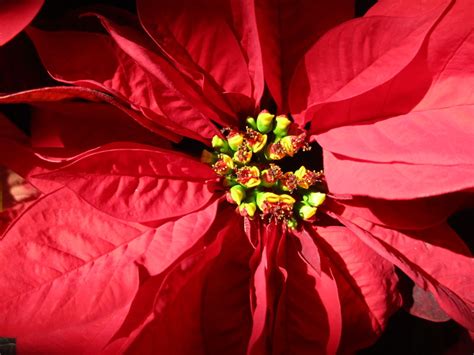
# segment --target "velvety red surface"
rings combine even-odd
[[[51,29],[28,27],[27,32],[45,68],[58,85],[18,92],[6,83],[0,96],[1,104],[27,104],[31,119],[31,137],[22,136],[5,117],[0,116],[0,164],[24,176],[41,194],[17,214],[0,220],[3,232],[0,244],[0,285],[4,291],[0,300],[0,336],[16,337],[22,353],[239,354],[317,354],[351,353],[373,344],[384,330],[391,315],[402,306],[403,298],[396,269],[402,270],[427,296],[416,296],[411,310],[418,316],[438,321],[440,312],[473,332],[473,258],[461,239],[445,222],[450,214],[471,202],[474,185],[473,118],[473,24],[468,18],[474,9],[469,0],[381,1],[362,18],[352,20],[352,2],[344,1],[310,5],[302,1],[137,1],[138,15],[106,8],[84,14],[85,28]],[[224,191],[212,169],[187,152],[179,151],[188,139],[206,145],[221,126],[235,126],[264,107],[272,98],[278,113],[291,113],[301,128],[307,123],[313,140],[322,145],[324,168],[330,193],[315,222],[302,222],[296,231],[239,216],[224,198]],[[417,304],[429,298],[438,314]],[[20,29],[15,21],[11,31]]]

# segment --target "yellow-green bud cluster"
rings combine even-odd
[[[204,151],[200,160],[210,165],[217,174],[222,177],[224,186],[228,188],[226,196],[228,202],[236,204],[238,213],[251,219],[258,215],[265,220],[285,223],[289,228],[297,228],[298,220],[311,221],[314,217],[318,207],[324,202],[326,195],[324,191],[324,173],[310,170],[303,166],[294,171],[285,171],[275,162],[284,158],[293,157],[301,150],[306,150],[310,149],[306,139],[306,135],[294,129],[295,134],[291,134],[292,128],[292,122],[287,116],[283,115],[276,116],[264,110],[258,114],[256,119],[252,117],[247,118],[245,132],[228,128],[223,130],[221,136],[213,136],[212,145],[214,152]]]

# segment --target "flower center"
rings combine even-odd
[[[248,117],[243,131],[228,128],[222,129],[222,136],[214,136],[212,142],[214,152],[205,150],[202,155],[201,160],[211,165],[216,174],[220,176],[227,191],[226,197],[229,202],[238,205],[237,211],[242,215],[252,219],[257,215],[269,223],[273,221],[284,223],[291,228],[295,228],[299,220],[310,221],[314,220],[317,209],[324,201],[326,196],[326,188],[323,171],[310,170],[301,164],[297,170],[291,171],[284,167],[295,165],[289,164],[288,160],[296,160],[299,152],[308,151],[312,148],[306,140],[306,133],[300,129],[285,115],[276,116],[264,110],[256,118]]]

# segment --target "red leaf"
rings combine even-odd
[[[423,169],[424,164],[431,165],[452,166],[474,164],[474,146],[471,141],[474,134],[474,126],[472,119],[474,112],[474,96],[471,103],[467,103],[463,106],[451,106],[440,109],[429,109],[422,111],[413,111],[407,114],[389,118],[368,124],[353,125],[336,128],[316,136],[318,143],[325,149],[335,154],[343,155],[356,160],[364,160],[383,163],[396,163],[417,164],[419,169]]]
[[[275,319],[275,329],[273,337],[275,353],[302,354],[309,353],[333,354],[337,353],[341,338],[342,325],[341,306],[336,282],[332,268],[325,255],[321,255],[321,272],[317,273],[314,268],[305,262],[298,253],[297,246],[294,238],[290,237],[286,239],[280,260],[280,269],[286,276],[281,295],[279,299]]]
[[[131,343],[127,342],[122,344],[120,353],[131,354],[156,354],[157,352],[183,354],[188,353],[205,354],[205,345],[203,340],[200,316],[200,305],[203,283],[209,264],[219,251],[217,247],[201,252],[188,257],[177,265],[163,282],[157,295],[156,295],[153,313],[146,323],[133,338]],[[108,351],[112,354],[118,352]]]
[[[148,232],[152,239],[147,252],[138,262],[145,266],[150,275],[154,276],[162,272],[178,259],[183,254],[203,238],[215,220],[219,202],[215,201],[210,205],[200,210],[184,215],[178,219],[164,223],[157,228]]]
[[[119,25],[101,16],[98,16],[106,30],[108,31],[118,47],[143,70],[148,79],[148,83],[153,89],[157,103],[160,109],[159,113],[163,113],[173,121],[178,123],[178,127],[186,128],[192,131],[195,129],[216,131],[209,119],[213,120],[221,125],[228,125],[235,122],[233,117],[225,116],[213,110],[212,102],[207,102],[199,91],[183,78],[182,74],[157,53],[153,45],[141,32],[130,26]]]
[[[346,198],[342,201],[346,209],[350,209],[355,214],[373,223],[387,226],[394,229],[423,229],[437,225],[445,221],[450,216],[459,209],[470,199],[471,194],[463,192],[455,194],[448,194],[434,197],[422,198],[410,200],[386,200],[360,196],[355,196],[348,200]]]
[[[138,2],[138,11],[143,25],[157,43],[169,56],[178,65],[199,81],[205,93],[213,87],[217,89],[213,96],[222,101],[226,99],[227,94],[237,93],[247,97],[253,97],[257,103],[263,91],[263,75],[261,67],[260,46],[255,21],[255,11],[251,2],[211,1],[196,1],[191,4],[185,1],[165,2],[158,2],[143,0]],[[207,81],[208,90],[204,90]]]
[[[474,187],[474,165],[443,166],[439,165],[417,165],[394,162],[389,164],[358,160],[354,160],[343,156],[337,156],[324,150],[324,170],[329,189],[332,193],[337,194],[363,195],[378,198],[394,200],[404,200],[434,196],[470,189]],[[350,172],[350,178],[347,177]]]
[[[251,96],[251,84],[245,59],[239,44],[228,23],[230,14],[229,4],[221,1],[206,2],[202,1],[196,1],[191,4],[185,1],[163,2],[145,1],[139,1],[141,18],[146,27],[150,27],[153,32],[165,27],[193,60],[197,64],[219,84],[224,92],[233,92]],[[152,14],[160,14],[158,16]]]
[[[37,89],[33,89],[25,91],[12,93],[10,94],[0,96],[0,101],[3,103],[19,103],[60,101],[70,99],[84,99],[90,101],[99,101],[101,97],[105,96],[103,93],[87,88],[64,86],[58,86],[56,87],[48,87]]]
[[[330,31],[306,53],[304,61],[300,63],[295,73],[290,91],[290,105],[292,112],[299,113],[307,109],[306,117],[297,119],[301,126],[313,118],[313,114],[318,110],[320,105],[344,100],[357,96],[386,82],[395,76],[416,56],[429,32],[452,1],[440,0],[426,2],[419,0],[405,3],[399,2],[395,3],[383,2],[376,4],[366,17],[351,21]],[[320,130],[332,127],[332,116],[315,122]]]
[[[425,43],[416,56],[400,73],[384,84],[366,93],[339,103],[330,104],[318,112],[318,117],[311,128],[317,133],[316,138],[323,148],[332,153],[327,155],[327,173],[332,176],[332,186],[334,191],[393,199],[395,194],[402,198],[432,196],[473,187],[472,172],[474,151],[471,144],[474,128],[471,118],[474,113],[474,101],[471,88],[474,82],[474,73],[470,65],[470,59],[474,53],[474,38],[469,14],[474,11],[474,3],[467,1],[457,1],[445,14],[427,36]],[[361,191],[362,186],[368,186],[372,180],[370,176],[376,167],[378,171],[377,191]],[[410,180],[417,191],[409,192],[410,186],[396,187],[397,179]],[[348,171],[352,177],[345,182],[341,181],[341,175],[347,176]],[[373,165],[369,162],[391,164],[391,166]],[[353,169],[368,171],[353,174]]]
[[[351,96],[345,100],[324,105],[318,110],[312,130],[320,134],[327,130],[353,124],[361,125],[357,128],[361,135],[365,125],[368,128],[375,124],[379,130],[371,135],[379,133],[387,135],[386,139],[379,136],[373,145],[381,141],[391,145],[406,141],[415,152],[420,148],[420,142],[429,142],[423,140],[427,135],[427,131],[421,138],[410,134],[412,129],[418,130],[420,125],[429,126],[428,132],[436,130],[443,143],[437,145],[429,144],[421,145],[422,151],[413,154],[413,158],[420,157],[427,149],[436,150],[437,146],[445,145],[449,147],[455,144],[456,137],[463,137],[462,129],[470,127],[464,115],[472,111],[473,98],[471,93],[474,77],[470,59],[474,53],[474,40],[470,15],[474,10],[474,2],[467,0],[460,0],[452,3],[429,32],[416,56],[396,75],[381,85],[372,87],[367,91],[356,96]],[[340,153],[350,156],[349,150],[353,149],[358,152],[357,142],[348,140],[346,153]],[[378,80],[378,76],[365,78],[368,84]],[[395,127],[395,122],[401,126],[411,128],[400,132],[399,126]],[[377,76],[384,72],[385,67],[378,69]],[[380,149],[381,159],[388,151]],[[402,156],[406,156],[404,149],[399,149]],[[407,161],[392,156],[393,160]],[[435,116],[437,120],[432,120],[429,116]],[[332,149],[329,140],[327,148]],[[376,6],[372,9],[384,8]],[[450,134],[449,139],[443,138]],[[367,154],[375,155],[374,151]],[[448,157],[455,158],[449,153]]]
[[[205,181],[215,178],[215,174],[208,166],[183,155],[170,151],[139,145],[117,145],[113,148],[90,152],[63,168],[35,177],[64,184],[74,191],[83,199],[95,207],[109,214],[125,220],[145,222],[160,220],[186,215],[203,207],[211,200],[214,195]]]
[[[203,296],[201,304],[202,310],[202,330],[206,345],[206,354],[241,354],[245,353],[250,335],[252,321],[250,309],[249,287],[250,273],[248,262],[250,255],[253,250],[248,241],[243,230],[242,218],[235,214],[234,208],[228,208],[227,213],[220,211],[220,223],[216,224],[209,236],[219,235],[218,229],[224,229],[226,234],[224,238],[222,248],[218,256],[210,267],[203,288]]]
[[[195,102],[190,102],[189,98],[183,95],[183,89],[189,91],[186,84],[180,79],[181,85],[177,86],[179,75],[166,61],[139,44],[120,36],[117,33],[113,39],[122,41],[118,44],[110,37],[96,33],[66,31],[62,32],[48,32],[30,29],[29,33],[47,69],[55,79],[61,81],[104,91],[129,103],[134,107],[150,110],[155,114],[148,119],[155,121],[169,130],[204,141],[216,134],[217,130],[203,114],[194,107]],[[68,51],[68,56],[71,60],[64,61],[61,54]],[[139,55],[140,62],[137,57],[130,56],[131,54]]]
[[[331,215],[338,219],[362,241],[373,249],[379,254],[397,266],[419,286],[433,294],[439,304],[447,314],[466,328],[473,330],[474,326],[472,315],[474,304],[471,291],[474,286],[472,281],[473,261],[467,248],[460,239],[446,224],[421,231],[403,233],[377,226],[351,215],[350,212],[346,212],[344,218],[331,212]],[[351,221],[346,218],[350,216]]]
[[[213,240],[206,246],[180,260],[166,274],[156,295],[153,311],[147,319],[144,325],[139,327],[128,340],[122,339],[120,350],[127,353],[153,354],[157,352],[172,353],[193,353],[198,354],[217,353],[242,354],[245,348],[249,330],[250,316],[248,312],[248,272],[247,261],[249,246],[242,229],[241,218],[236,216],[234,211],[228,209],[224,214],[226,218],[216,223],[207,237]],[[110,353],[119,348],[111,348]],[[114,346],[121,343],[117,341]]]
[[[267,347],[268,326],[267,319],[268,308],[272,306],[271,298],[273,291],[268,289],[267,274],[268,266],[266,240],[267,238],[264,233],[261,223],[257,222],[250,222],[250,230],[246,231],[248,240],[251,241],[256,237],[257,248],[254,252],[249,261],[251,273],[250,284],[250,304],[253,322],[247,349],[247,354],[252,355],[266,354],[268,352]],[[275,228],[270,225],[269,232],[274,234]]]
[[[0,33],[0,46],[3,45],[19,33],[28,25],[38,12],[43,4],[45,0],[4,0],[1,5],[0,14],[0,22],[2,26]]]
[[[272,224],[265,229],[263,225],[254,221],[250,234],[257,234],[259,241],[256,249],[250,261],[252,275],[251,304],[253,316],[253,326],[247,353],[252,354],[281,353],[302,353],[309,352],[335,353],[338,347],[341,333],[341,316],[336,284],[325,258],[322,256],[322,270],[318,273],[301,258],[295,238],[287,234],[280,228]]]
[[[315,227],[315,240],[321,251],[329,260],[338,288],[342,311],[343,324],[340,353],[351,353],[371,345],[384,330],[390,317],[401,305],[401,298],[397,289],[398,281],[393,265],[381,257],[359,240],[353,237],[352,233],[343,227]]]
[[[354,2],[349,0],[325,1],[310,1],[300,0],[280,1],[256,1],[255,8],[258,31],[261,44],[264,68],[265,79],[271,93],[276,102],[280,112],[288,112],[288,91],[293,74],[298,63],[302,60],[305,53],[325,32],[344,21],[351,19],[354,15]]]
[[[160,137],[134,122],[128,115],[111,105],[103,103],[63,102],[56,102],[52,103],[36,103],[32,105],[31,125],[32,147],[63,147],[75,149],[79,151],[93,148],[116,141],[127,141],[163,147],[170,146],[169,142],[160,138]]]
[[[4,193],[2,204],[2,209],[0,212],[0,240],[2,236],[3,238],[3,234],[8,227],[12,221],[16,219],[18,215],[20,215],[22,211],[24,211],[29,205],[33,203],[32,201],[29,201],[10,206],[11,202],[10,204]]]
[[[2,96],[0,96],[0,102],[5,103],[41,103],[54,102],[72,99],[83,99],[94,102],[101,101],[106,102],[118,108],[143,126],[153,132],[174,142],[178,142],[181,137],[150,120],[125,105],[117,99],[105,93],[92,89],[80,87],[61,86],[55,87],[48,87],[20,92]]]
[[[138,271],[133,261],[145,251],[150,239],[143,236],[141,230],[102,214],[82,202],[71,192],[66,189],[62,189],[39,200],[10,227],[0,245],[2,269],[0,280],[2,287],[0,330],[2,336],[16,337],[20,351],[26,353],[38,352],[45,353],[98,353],[118,328],[126,315],[130,303],[138,287]]]
[[[311,266],[319,276],[321,272],[321,262],[320,253],[318,248],[310,234],[308,234],[304,229],[300,231],[295,230],[292,234],[296,236],[300,244],[298,249],[298,253],[303,260],[310,266]]]

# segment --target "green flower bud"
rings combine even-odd
[[[260,112],[257,118],[257,128],[259,132],[263,133],[267,133],[271,131],[273,127],[273,120],[275,116],[272,114],[265,110],[261,112]]]
[[[238,205],[240,205],[243,199],[245,198],[246,194],[245,189],[243,186],[239,185],[234,185],[236,186],[231,187],[229,191],[230,191],[230,196],[233,202],[234,202]]]
[[[293,192],[297,187],[297,179],[295,175],[291,172],[285,172],[279,179],[279,185],[282,190],[285,191]]]
[[[276,178],[275,180],[270,169],[266,169],[261,172],[261,176],[262,186],[267,187],[271,187],[277,182]]]
[[[227,141],[216,135],[212,137],[212,147],[216,150],[223,153],[226,153],[230,151],[229,148]]]
[[[283,173],[280,167],[274,164],[270,164],[269,168],[262,171],[261,174],[262,185],[265,187],[270,187],[274,186],[283,175]]]
[[[273,131],[276,137],[282,138],[283,137],[287,135],[289,127],[291,123],[291,122],[286,115],[280,115],[276,117],[276,125]]]
[[[296,172],[295,170],[295,175],[297,178],[299,187],[304,189],[308,189],[319,181],[321,181],[322,176],[322,172],[314,172],[316,171],[306,169],[303,165]]]
[[[305,166],[301,166],[298,170],[295,171],[294,175],[299,179],[303,179],[304,177],[307,173],[307,168],[306,170]]]
[[[239,212],[241,216],[248,217],[251,219],[254,217],[257,207],[255,203],[256,202],[243,202],[239,207]]]
[[[304,220],[308,220],[310,219],[316,214],[317,208],[306,204],[301,203],[301,204],[298,205],[298,213],[300,217]]]
[[[257,125],[256,120],[252,117],[247,117],[246,122],[248,126],[255,130],[257,130]]]
[[[319,206],[325,201],[326,195],[325,193],[317,192],[312,192],[304,196],[304,200],[310,205],[314,207],[318,207]]]

